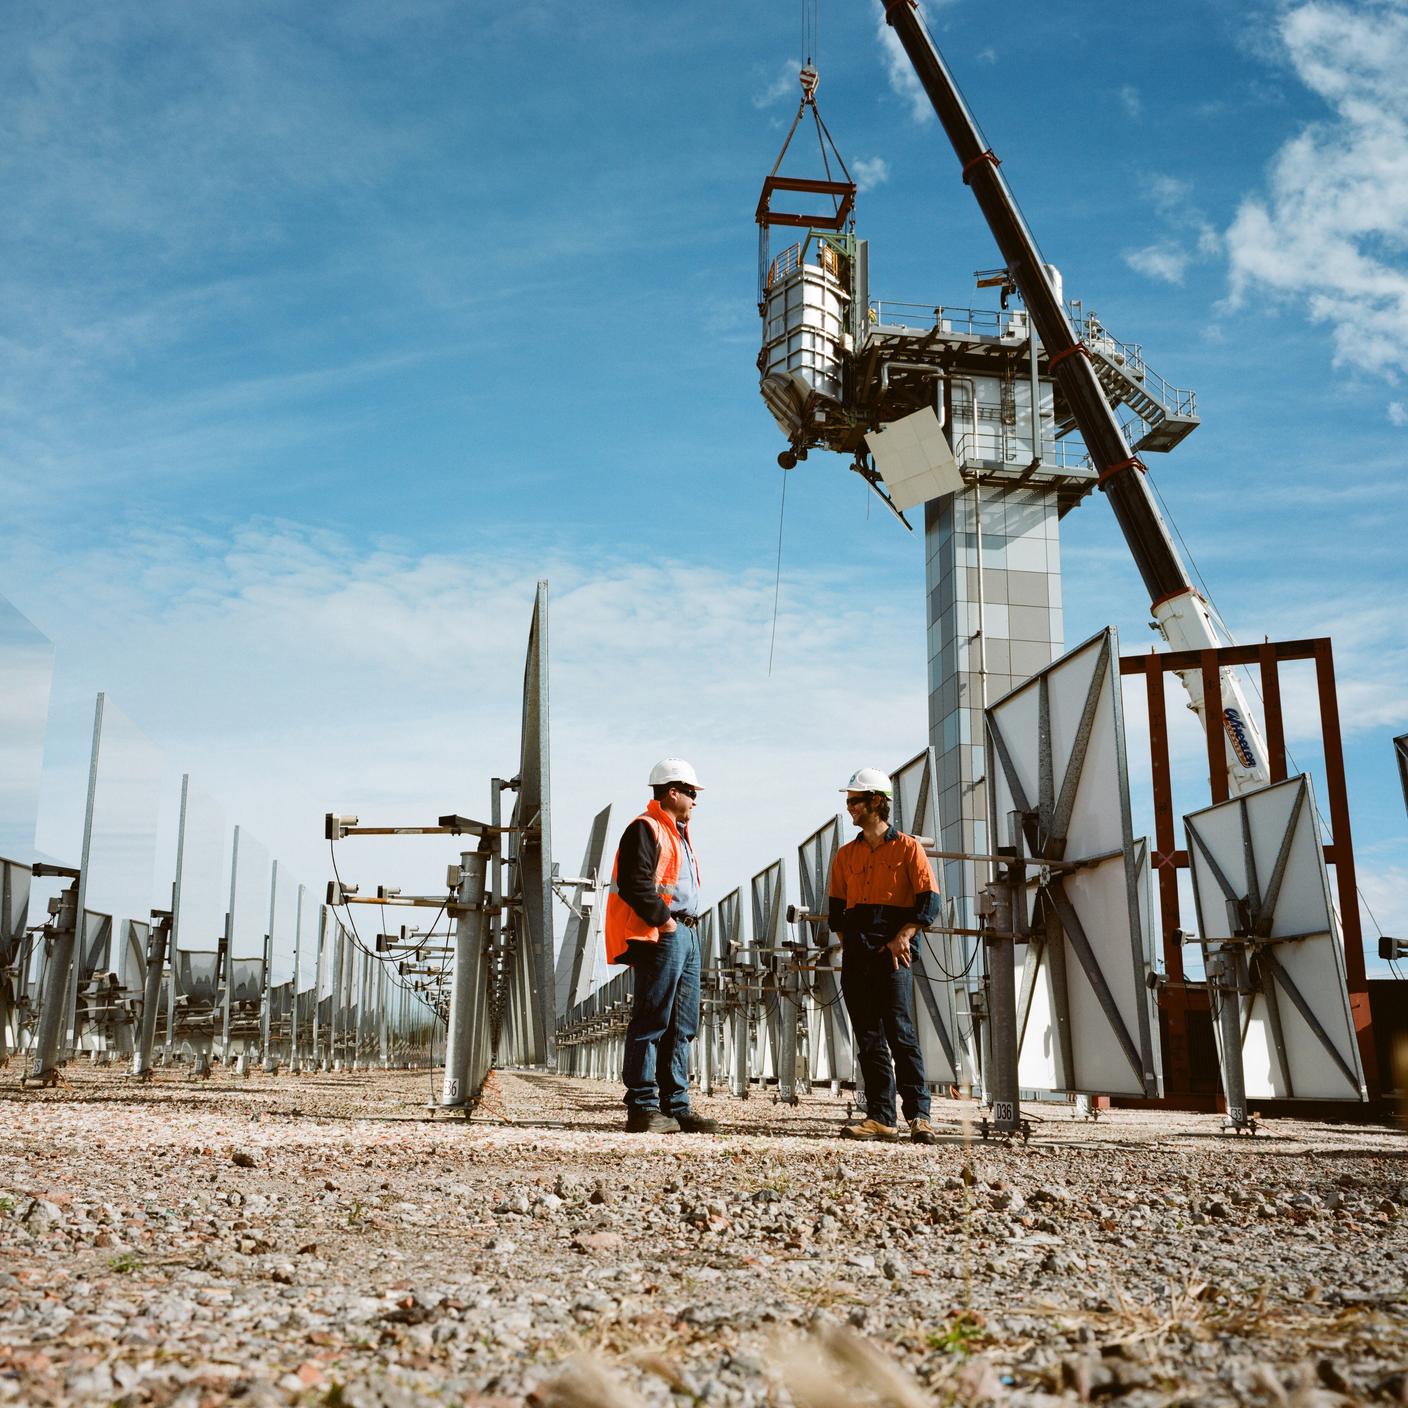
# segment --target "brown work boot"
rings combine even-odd
[[[897,1127],[882,1124],[876,1120],[868,1118],[860,1123],[845,1126],[841,1132],[841,1137],[855,1140],[868,1141],[895,1142],[898,1138]]]
[[[909,1122],[910,1136],[913,1143],[924,1145],[933,1145],[936,1141],[935,1133],[927,1118],[919,1117]]]

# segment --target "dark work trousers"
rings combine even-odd
[[[914,1021],[912,972],[908,966],[893,967],[889,951],[872,952],[858,939],[848,937],[843,940],[842,989],[864,1082],[867,1117],[889,1126],[896,1125],[896,1087],[907,1121],[930,1117],[930,1097],[925,1081],[922,1053]]]
[[[634,974],[634,1005],[626,1036],[622,1076],[626,1089],[624,1103],[631,1109],[658,1108],[672,1117],[689,1111],[689,1050],[699,1028],[700,1002],[700,952],[695,930],[678,923],[673,933],[662,933],[656,942],[631,941],[627,957]]]

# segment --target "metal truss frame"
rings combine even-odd
[[[1132,828],[1114,628],[1107,628],[1041,671],[987,710],[987,738],[1000,785],[990,788],[990,833],[1018,845],[1029,864],[1058,863],[1063,867],[1040,872],[1016,1015],[1019,1069],[1031,1043],[1050,1044],[1054,1068],[1051,1089],[1073,1092],[1157,1095],[1161,1081],[1139,887],[1139,864]],[[1074,980],[1084,981],[1120,1059],[1100,1077],[1092,1076],[1094,1051],[1082,1052],[1077,1043],[1090,1035],[1076,1030]],[[1125,951],[1108,953],[1110,963],[1129,963],[1128,971],[1118,976],[1101,961],[1098,894],[1092,893],[1118,865],[1122,898],[1109,904],[1123,922]],[[1089,668],[1084,697],[1065,749],[1057,743],[1052,700],[1052,677]],[[1109,730],[1111,777],[1104,780],[1100,808],[1081,796],[1090,748],[1102,715]],[[1112,812],[1118,815],[1119,843],[1083,854],[1085,837],[1071,834],[1079,798],[1089,816]],[[1038,984],[1043,984],[1050,1004],[1050,1033],[1037,1033],[1030,1024]],[[1035,740],[1017,738],[1017,718],[1028,713],[1032,694],[1036,697]],[[1013,803],[1010,815],[1000,802],[1000,792]]]
[[[1309,777],[1301,775],[1220,803],[1184,818],[1199,925],[1213,1005],[1230,1125],[1247,1126],[1247,1098],[1368,1099],[1349,999],[1341,941],[1315,821],[1316,814]],[[1269,1070],[1257,1089],[1248,1089],[1246,1053],[1253,1042],[1264,1044]]]

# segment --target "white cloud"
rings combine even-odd
[[[1160,238],[1143,247],[1122,252],[1123,261],[1134,270],[1156,280],[1172,284],[1182,284],[1188,269],[1197,259],[1215,254],[1220,247],[1220,237],[1196,203],[1190,183],[1166,174],[1151,177],[1147,185],[1147,197],[1153,207],[1161,232]]]
[[[772,106],[786,99],[800,102],[801,92],[799,77],[800,65],[794,60],[788,60],[771,80],[754,95],[752,100],[754,108],[761,109]]]
[[[887,181],[890,173],[887,161],[882,157],[877,156],[870,158],[862,158],[852,163],[852,172],[860,191],[871,190]]]
[[[891,89],[907,104],[912,120],[919,124],[934,121],[933,109],[896,32],[885,20],[883,3],[876,0],[877,32],[883,51],[887,76]],[[922,4],[919,8],[921,20],[926,18]]]
[[[997,63],[999,58],[997,50],[991,46],[987,46],[978,51],[975,55],[975,59],[981,63],[991,65]]]
[[[1408,426],[1408,409],[1403,402],[1394,400],[1388,403],[1386,410],[1387,417],[1391,424],[1398,427]]]
[[[1401,77],[1408,68],[1408,4],[1403,0],[1367,0],[1355,6],[1312,0],[1286,7],[1279,18],[1279,36],[1285,59],[1302,83],[1324,99],[1335,115],[1310,124],[1283,145],[1271,164],[1265,191],[1244,201],[1226,235],[1234,307],[1261,292],[1299,303],[1312,320],[1330,327],[1335,363],[1393,378],[1408,369],[1408,268],[1404,260],[1408,205],[1408,94]]]
[[[1117,96],[1126,116],[1132,119],[1138,119],[1142,116],[1143,108],[1142,98],[1137,88],[1129,84],[1125,84],[1118,89]]]
[[[1127,265],[1136,271],[1156,280],[1173,284],[1181,284],[1190,258],[1187,252],[1175,244],[1167,242],[1160,242],[1140,249],[1123,251],[1122,258]]]

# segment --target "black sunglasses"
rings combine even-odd
[[[693,800],[697,799],[697,789],[689,785],[678,783],[672,783],[672,788]]]
[[[854,805],[863,804],[868,802],[873,798],[874,793],[866,793],[847,797],[845,805],[849,808]]]

